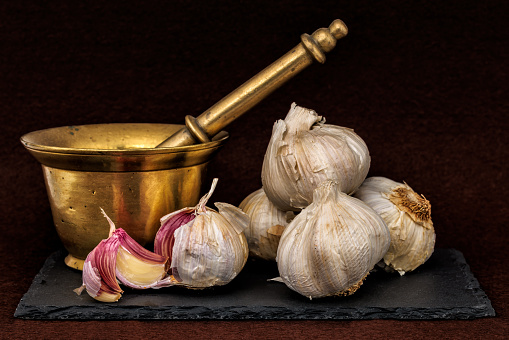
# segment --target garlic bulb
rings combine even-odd
[[[431,217],[431,205],[425,197],[418,194],[409,186],[405,183],[399,183],[384,177],[370,177],[365,181],[354,195],[374,209],[384,220],[388,226],[391,234],[391,244],[383,259],[389,271],[396,270],[402,275],[415,269],[426,261],[434,251],[435,239],[435,233]]]
[[[116,229],[115,225],[103,211],[103,213],[110,225],[109,237],[98,244],[88,255],[84,263],[82,275],[82,286],[74,290],[78,295],[85,289],[90,296],[99,301],[106,302],[114,302],[121,298],[123,291],[120,287],[117,278],[122,284],[136,289],[159,288],[167,285],[166,270],[167,257],[156,254],[145,249],[127,234],[122,228]]]
[[[271,138],[264,159],[262,169],[262,182],[264,190],[271,201],[281,210],[285,211],[292,210],[297,211],[311,204],[314,189],[324,180],[333,179],[337,181],[341,191],[349,194],[356,190],[367,176],[370,164],[369,152],[365,143],[352,129],[333,125],[325,124],[325,119],[312,110],[300,107],[293,103],[285,119],[279,120],[274,124]]]
[[[277,254],[277,249],[281,235],[284,229],[294,217],[293,211],[285,212],[277,209],[267,197],[262,188],[250,194],[243,200],[239,206],[250,218],[250,222],[248,226],[244,231],[248,243],[250,256],[262,259],[274,261]]]
[[[329,180],[320,184],[314,192],[313,201],[309,206],[302,210],[286,228],[281,237],[276,259],[281,279],[288,287],[306,297],[315,298],[336,295],[351,295],[358,289],[369,272],[382,258],[390,245],[390,236],[389,231],[383,220],[369,207],[363,202],[340,191],[340,184],[335,181]]]
[[[202,288],[227,284],[241,271],[247,260],[248,254],[248,245],[243,231],[249,223],[249,217],[238,208],[226,203],[214,203],[220,212],[206,207],[206,203],[212,194],[217,183],[217,179],[214,179],[211,189],[200,201],[196,207],[184,208],[169,214],[161,218],[161,226],[155,237],[154,246],[154,251],[160,255],[169,257],[170,264],[169,273],[171,280],[171,285],[180,285],[190,288]]]

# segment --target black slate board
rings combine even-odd
[[[490,301],[471,272],[461,252],[453,249],[436,249],[431,258],[415,271],[402,276],[386,273],[380,270],[371,273],[357,292],[350,297],[335,297],[310,300],[290,290],[285,284],[267,280],[278,276],[276,264],[263,261],[249,260],[242,272],[229,285],[201,290],[191,290],[179,287],[172,287],[156,290],[133,290],[126,288],[122,298],[117,303],[103,303],[95,301],[85,291],[80,297],[72,291],[81,285],[81,273],[64,265],[65,251],[58,251],[50,256],[17,307],[15,317],[27,319],[110,320],[159,319],[350,319],[469,319],[496,316]]]

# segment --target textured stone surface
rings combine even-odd
[[[283,284],[267,280],[277,276],[277,268],[274,263],[250,261],[236,279],[226,286],[200,290],[191,290],[175,287],[153,290],[136,291],[126,288],[123,297],[116,303],[107,304],[95,301],[84,292],[80,297],[72,291],[81,285],[81,272],[66,267],[63,261],[66,252],[60,251],[51,255],[16,308],[15,317],[29,319],[240,319],[471,319],[496,315],[490,301],[471,272],[462,254],[455,249],[436,249],[430,260],[416,271],[401,277],[396,274],[389,274],[379,271],[370,274],[361,288],[353,296],[310,300],[292,291]]]

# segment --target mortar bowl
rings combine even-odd
[[[142,246],[151,245],[160,226],[160,217],[181,208],[195,206],[200,200],[208,163],[228,139],[228,133],[222,131],[210,142],[188,146],[165,148],[155,147],[184,125],[137,123],[114,123],[56,127],[27,133],[21,137],[22,144],[42,164],[42,170],[56,231],[69,254],[64,261],[68,266],[81,270],[86,256],[102,240],[108,237],[109,225],[100,208],[113,220],[117,228],[122,228]]]

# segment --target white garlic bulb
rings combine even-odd
[[[340,186],[338,182],[329,180],[322,183],[314,192],[313,203],[301,211],[286,228],[281,238],[276,258],[279,272],[281,279],[288,287],[306,297],[315,298],[336,295],[350,295],[358,289],[369,272],[382,258],[390,245],[390,236],[389,231],[383,220],[371,208],[361,201],[340,191]]]
[[[365,143],[352,129],[333,125],[325,124],[325,119],[312,110],[300,107],[293,103],[285,119],[279,120],[274,124],[271,138],[264,159],[262,169],[262,182],[264,190],[271,201],[281,210],[285,211],[292,210],[297,211],[311,204],[314,189],[324,180],[333,179],[337,181],[341,191],[350,194],[358,188],[366,177],[370,166],[370,159],[369,152]]]
[[[244,231],[248,243],[250,256],[262,259],[274,261],[277,254],[277,249],[281,235],[284,229],[294,217],[293,211],[285,212],[277,209],[267,197],[262,188],[253,192],[244,199],[239,206],[250,218],[249,226]]]
[[[248,245],[243,231],[249,223],[249,216],[235,206],[225,203],[214,203],[220,212],[218,212],[205,206],[215,188],[218,179],[214,179],[211,189],[200,201],[196,207],[184,208],[169,214],[161,218],[161,227],[156,235],[154,243],[154,252],[169,258],[170,267],[168,273],[172,279],[170,285],[179,285],[191,288],[202,288],[214,286],[225,285],[235,278],[245,265],[248,255]]]
[[[412,271],[429,259],[434,250],[436,236],[431,218],[431,205],[425,197],[418,194],[409,186],[405,183],[399,183],[384,177],[369,177],[365,181],[354,195],[374,209],[384,220],[388,226],[391,234],[391,244],[388,251],[383,258],[388,270],[396,270],[402,275],[406,272]]]

